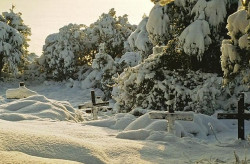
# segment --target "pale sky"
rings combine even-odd
[[[149,0],[0,0],[0,12],[9,11],[13,3],[16,7],[14,11],[23,13],[22,18],[24,19],[24,23],[30,27],[31,27],[32,33],[29,51],[34,52],[38,55],[41,55],[42,51],[42,47],[44,44],[45,38],[50,34],[58,32],[59,28],[70,23],[84,24],[88,25],[96,21],[101,14],[105,12],[106,14],[111,8],[115,8],[117,16],[128,14],[129,22],[133,24],[138,24],[141,20],[144,13],[148,15],[150,11],[154,4]]]

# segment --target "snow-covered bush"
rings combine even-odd
[[[28,45],[29,38],[28,38],[31,34],[31,29],[26,25],[25,25],[23,20],[21,17],[22,13],[15,13],[14,11],[14,7],[13,5],[9,12],[3,12],[0,16],[0,49],[0,77],[2,71],[9,73],[10,73],[15,76],[17,75],[18,71],[23,71],[24,68],[27,64],[28,49],[27,51]]]
[[[137,29],[133,32],[131,34],[128,39],[128,42],[132,50],[133,51],[140,52],[141,55],[143,59],[147,58],[150,53],[151,55],[152,51],[152,44],[149,39],[148,33],[146,29],[146,25],[148,21],[148,17],[144,17],[142,21],[141,21],[137,27]]]
[[[84,54],[84,40],[85,34],[82,29],[85,25],[70,24],[61,28],[60,27],[59,33],[52,34],[47,37],[45,41],[45,45],[43,47],[43,53],[41,57],[42,58],[44,62],[42,64],[47,74],[47,76],[51,76],[55,79],[60,80],[66,79],[72,77],[73,79],[75,74],[78,70],[78,66],[80,66],[88,63],[89,61],[87,60],[91,57],[89,57]]]

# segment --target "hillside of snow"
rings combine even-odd
[[[6,99],[6,89],[15,88],[19,83],[13,82],[6,83],[0,82],[0,153],[1,163],[89,163],[163,163],[232,163],[235,161],[234,150],[241,160],[247,159],[250,163],[249,149],[250,151],[250,140],[241,141],[237,139],[237,120],[217,120],[216,115],[210,116],[194,113],[194,121],[176,121],[176,135],[172,135],[166,131],[168,121],[159,119],[151,119],[147,114],[137,117],[129,113],[111,114],[113,113],[99,113],[99,120],[86,121],[92,119],[91,115],[77,109],[77,105],[90,100],[90,90],[81,90],[77,87],[69,88],[69,83],[63,82],[59,83],[53,82],[46,82],[42,83],[34,82],[27,82],[26,87],[40,94],[23,99]],[[250,136],[250,121],[245,121],[245,135]],[[103,94],[100,90],[96,90],[97,95]]]

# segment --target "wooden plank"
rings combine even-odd
[[[226,113],[228,114],[224,113],[218,113],[217,118],[220,119],[238,119],[238,115],[234,113]]]
[[[97,103],[93,105],[97,107],[104,106],[110,105],[109,104],[109,102],[103,102],[101,103]]]
[[[174,117],[175,120],[181,120],[188,121],[192,121],[194,116],[193,115],[192,113],[179,112],[177,113],[161,112],[150,112],[149,114],[150,118],[155,119],[167,119],[167,117],[172,116],[170,117]]]
[[[238,119],[239,117],[239,115],[234,113],[218,113],[217,118],[220,119]],[[250,113],[243,113],[245,114],[241,114],[240,117],[241,118],[246,120],[250,120]]]

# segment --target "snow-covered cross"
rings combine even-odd
[[[182,112],[174,113],[173,109],[172,112],[170,109],[170,112],[164,111],[160,111],[150,112],[149,114],[150,118],[155,119],[167,119],[168,121],[168,132],[174,134],[175,134],[175,120],[194,121],[193,120],[193,115],[192,113]]]
[[[89,111],[93,113],[93,119],[96,120],[98,119],[97,112],[98,114],[99,107],[106,106],[110,103],[108,102],[97,102],[96,100],[95,91],[92,90],[91,93],[91,99],[92,103],[87,103],[81,104],[77,107],[80,109],[87,108],[91,108],[91,111]]]
[[[244,120],[249,119],[250,119],[250,113],[244,113],[244,93],[241,93],[240,96],[238,103],[238,113],[218,113],[217,118],[220,119],[238,119],[238,138],[242,140],[246,139],[245,138],[244,125]]]

